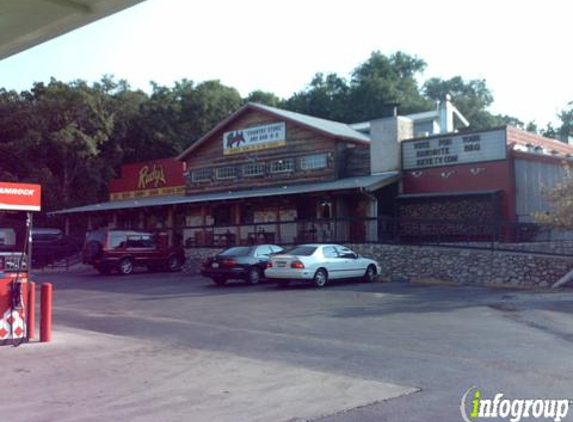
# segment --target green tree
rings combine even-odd
[[[140,97],[139,112],[134,114],[125,132],[125,137],[121,145],[124,155],[124,162],[131,162],[170,157],[177,155],[221,121],[241,106],[243,100],[236,89],[223,85],[217,80],[208,81],[195,85],[193,81],[184,79],[176,82],[172,88],[152,83],[152,92],[148,99]],[[129,95],[133,98],[133,92],[124,94]]]
[[[61,199],[61,206],[73,205],[77,198],[83,195],[76,195],[78,190],[85,192],[84,200],[88,199],[94,201],[99,199],[100,187],[107,182],[89,170],[96,163],[103,145],[107,143],[113,131],[115,120],[109,105],[109,96],[102,86],[89,87],[85,82],[79,81],[69,84],[52,81],[45,90],[38,90],[36,96],[38,112],[43,116],[49,127],[44,127],[42,139],[42,149],[45,154],[47,167],[53,177],[58,181],[57,186],[58,194],[56,198]],[[97,188],[84,190],[90,186]]]
[[[182,90],[177,84],[174,91],[178,92],[181,91],[181,131],[179,139],[180,151],[188,146],[210,130],[217,124],[234,112],[244,103],[238,91],[234,88],[223,85],[217,80],[211,80],[200,83],[192,90],[186,89]]]
[[[107,142],[112,131],[114,119],[107,109],[107,95],[102,89],[90,87],[83,81],[77,81],[67,84],[52,79],[48,84],[36,83],[30,91],[22,94],[16,101],[19,111],[18,120],[13,116],[12,125],[21,125],[21,130],[2,146],[8,147],[20,163],[28,163],[18,174],[18,180],[32,180],[41,183],[44,187],[45,206],[50,209],[79,204],[88,199],[97,200],[101,181],[90,180],[90,167],[99,153],[101,145]],[[85,189],[86,185],[92,189]]]
[[[20,158],[16,153],[15,148],[19,139],[21,139],[29,128],[32,122],[33,113],[29,104],[23,96],[14,91],[8,91],[4,89],[0,89],[0,179],[13,181],[22,180],[29,173],[28,160],[20,162]]]
[[[568,142],[573,136],[573,102],[568,103],[569,109],[567,110],[562,110],[558,115],[559,120],[560,118],[561,124],[559,131],[559,135],[558,139],[563,140],[561,141]]]
[[[248,95],[245,99],[245,102],[250,102],[262,104],[267,105],[273,107],[281,107],[283,101],[277,96],[273,93],[260,90],[255,90]]]
[[[333,73],[328,74],[316,73],[309,85],[302,90],[294,94],[288,99],[284,103],[285,108],[301,113],[336,121],[348,121],[348,111],[347,109],[349,88],[346,80]]]
[[[369,59],[360,65],[353,71],[350,86],[348,106],[348,121],[363,121],[378,118],[391,103],[399,104],[400,114],[408,114],[428,110],[434,105],[421,94],[416,77],[425,69],[426,64],[422,59],[400,52],[386,56],[377,51],[372,53]]]
[[[439,78],[432,78],[426,81],[423,87],[424,94],[430,99],[434,101],[439,101],[444,99],[446,95],[450,95],[453,103],[471,124],[467,130],[480,130],[505,125],[512,125],[524,129],[524,123],[520,120],[514,117],[506,115],[495,115],[487,110],[490,107],[494,100],[493,96],[484,79],[471,80],[467,82],[459,75],[447,80]]]
[[[547,212],[539,212],[535,214],[535,218],[538,223],[546,225],[553,228],[570,230],[573,229],[573,167],[569,164],[564,164],[565,175],[562,181],[558,183],[553,187],[544,192],[545,197],[551,206],[551,210]]]
[[[181,103],[181,98],[173,89],[153,83],[150,97],[136,95],[132,92],[125,92],[120,96],[126,108],[124,117],[128,117],[124,124],[123,134],[119,136],[117,146],[123,155],[122,162],[127,163],[162,158],[176,155],[180,150]]]

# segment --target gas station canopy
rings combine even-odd
[[[0,0],[0,60],[49,40],[141,2],[145,0]]]

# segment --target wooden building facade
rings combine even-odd
[[[169,231],[171,242],[189,247],[214,245],[219,246],[265,242],[285,245],[305,242],[350,241],[377,241],[377,218],[381,215],[392,216],[400,175],[398,170],[374,174],[370,170],[370,137],[346,124],[317,118],[249,102],[204,135],[175,159],[125,165],[119,180],[113,181],[110,187],[110,202],[61,211],[55,214],[88,213],[88,229],[103,227]],[[171,174],[179,168],[180,178]]]

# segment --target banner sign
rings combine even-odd
[[[403,169],[408,170],[464,164],[488,161],[505,160],[507,151],[505,130],[492,131],[469,134],[462,134],[428,138],[402,142],[402,151]]]
[[[123,165],[121,169],[121,177],[110,182],[110,201],[168,195],[179,195],[185,193],[185,182],[184,178],[185,164],[172,158]]]
[[[282,122],[271,124],[246,128],[224,133],[223,138],[223,149],[224,155],[228,155],[237,153],[254,151],[283,146],[286,144],[286,122]]]
[[[0,182],[0,210],[34,211],[40,211],[41,207],[41,186],[34,184],[10,183]]]

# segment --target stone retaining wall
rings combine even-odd
[[[199,273],[200,269],[200,265],[203,260],[220,252],[222,248],[190,248],[185,250],[186,258],[186,262],[183,267],[183,271],[188,272],[195,273]]]
[[[356,244],[348,246],[363,255],[377,259],[382,265],[388,278],[419,279],[428,278],[460,283],[516,285],[546,287],[555,283],[563,276],[573,269],[573,258],[567,258],[505,252],[431,247],[403,246],[374,244]]]
[[[545,253],[561,254],[570,255],[573,259],[573,241],[548,241],[544,242],[510,243],[506,242],[502,243],[496,241],[493,245],[494,250],[504,249],[506,250],[525,251],[530,253],[534,253],[538,252]],[[463,245],[470,247],[489,248],[492,246],[490,242],[464,242]],[[461,244],[441,242],[442,244],[452,246],[463,247]]]
[[[573,269],[573,258],[568,258],[505,252],[447,248],[376,244],[347,244],[350,248],[363,255],[378,260],[384,269],[384,277],[392,279],[434,279],[456,283],[491,284],[549,287]],[[185,270],[191,272],[198,272],[202,260],[219,252],[220,248],[194,248],[186,250],[187,258]]]

